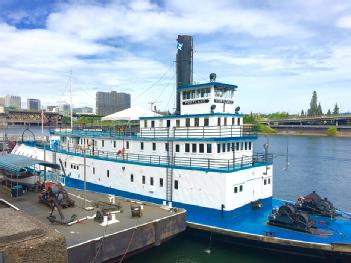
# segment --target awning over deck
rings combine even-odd
[[[25,156],[10,154],[6,154],[8,155],[0,155],[0,169],[3,169],[10,172],[16,173],[18,172],[22,169],[26,167],[30,167],[36,164],[55,169],[60,169],[60,165],[40,160],[32,158]]]

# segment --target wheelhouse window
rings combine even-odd
[[[221,151],[221,144],[217,144],[217,153],[220,153]]]
[[[101,143],[102,143],[102,147],[104,147],[104,140],[102,140]]]
[[[95,167],[93,167],[93,175],[95,175]]]
[[[240,185],[239,187],[239,191],[242,192],[243,190],[243,185]]]
[[[116,141],[113,142],[114,148],[116,148]]]
[[[154,178],[152,177],[150,177],[150,185],[153,186],[154,184]]]
[[[171,120],[167,120],[167,127],[170,127],[171,125]]]
[[[209,118],[204,118],[204,126],[209,126]]]
[[[144,142],[140,142],[140,149],[143,150],[144,150]]]
[[[126,149],[129,149],[129,141],[126,141]]]
[[[248,147],[248,143],[246,142],[245,142],[245,149],[246,151]]]
[[[147,128],[148,127],[147,122],[147,120],[144,120],[144,127]]]
[[[180,145],[178,144],[175,145],[175,150],[176,152],[180,152]]]
[[[253,149],[252,148],[252,143],[250,142],[249,141],[248,146],[249,150]]]
[[[160,187],[163,187],[163,178],[160,178],[159,185],[160,183]]]
[[[207,153],[212,153],[212,144],[207,144]]]
[[[155,151],[156,151],[156,143],[152,143],[152,150]]]
[[[107,170],[107,175],[108,179],[110,175],[110,171],[108,170]]]
[[[199,123],[199,118],[194,118],[194,125],[195,127],[199,127],[200,126]]]
[[[178,189],[179,188],[178,181],[179,180],[175,180],[174,183],[174,189]]]
[[[227,117],[224,117],[224,126],[227,126]]]
[[[176,120],[176,127],[180,127],[180,120]]]
[[[190,145],[191,144],[187,143],[185,145],[185,152],[190,152]]]
[[[241,120],[240,118],[237,118],[237,125],[240,126]]]
[[[190,118],[186,118],[186,127],[190,127]]]
[[[168,152],[169,150],[169,143],[165,143],[165,151]]]
[[[238,187],[236,185],[234,188],[234,193],[238,193]]]
[[[142,184],[145,184],[145,176],[142,176]]]
[[[222,152],[226,152],[226,144],[224,142],[222,145]]]
[[[151,122],[151,128],[154,128],[155,126],[155,121],[153,119]]]
[[[192,144],[192,152],[195,153],[197,152],[197,144]]]
[[[217,126],[221,126],[221,118],[219,116],[217,119]]]
[[[240,150],[243,150],[243,142],[241,142],[240,145]]]
[[[233,116],[232,120],[232,124],[234,127],[235,123],[235,118]]]
[[[238,141],[236,144],[236,150],[239,151],[240,147],[240,143]]]
[[[134,182],[134,175],[132,174],[130,174],[130,181],[133,182]]]
[[[199,144],[199,153],[204,153],[204,144]]]

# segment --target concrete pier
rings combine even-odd
[[[62,209],[66,220],[75,214],[79,222],[70,226],[50,223],[47,218],[51,209],[47,206],[38,202],[38,193],[28,192],[18,198],[12,198],[4,188],[0,188],[0,199],[18,208],[19,210],[5,205],[1,207],[0,227],[2,235],[0,237],[0,262],[36,262],[36,260],[25,260],[36,257],[40,258],[40,262],[54,262],[40,253],[48,253],[48,246],[52,249],[51,255],[57,255],[59,250],[61,257],[55,257],[55,262],[104,262],[124,257],[158,245],[186,229],[185,216],[185,209],[174,209],[144,202],[140,203],[130,200],[115,198],[114,202],[120,205],[121,211],[115,214],[115,219],[106,224],[96,222],[93,218],[97,211],[95,204],[99,202],[109,202],[114,200],[110,196],[87,191],[85,203],[83,191],[67,188],[69,195],[76,203],[75,207]],[[38,244],[34,250],[26,250],[26,241],[21,241],[14,244],[10,241],[14,237],[20,237],[24,240],[35,235]],[[131,205],[142,205],[142,217],[131,217]],[[47,245],[45,240],[52,240],[52,244]],[[82,207],[94,207],[93,210],[87,210]],[[54,215],[59,218],[58,212],[54,211]],[[6,210],[7,217],[2,216]],[[14,232],[8,231],[15,228]],[[14,218],[26,218],[22,220]]]

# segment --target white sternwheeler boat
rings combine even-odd
[[[11,153],[19,155],[25,155],[62,165],[65,172],[65,184],[70,187],[83,188],[85,177],[87,189],[144,201],[149,201],[186,209],[188,225],[198,233],[208,233],[209,230],[222,239],[239,244],[288,253],[296,253],[339,260],[350,260],[351,225],[350,217],[341,211],[337,211],[329,201],[322,199],[315,193],[299,199],[297,203],[287,203],[272,197],[273,173],[272,155],[268,153],[268,144],[263,149],[263,153],[254,152],[253,142],[258,138],[252,126],[245,125],[235,100],[236,85],[217,82],[213,73],[209,83],[190,85],[177,85],[177,96],[178,114],[162,116],[140,116],[138,130],[68,129],[55,129],[50,132],[50,143],[19,142]],[[182,45],[178,49],[178,55],[187,47]]]

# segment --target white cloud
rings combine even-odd
[[[338,27],[345,28],[349,28],[350,30],[351,26],[351,16],[343,16],[345,17],[340,17],[342,18],[338,19],[337,24]]]
[[[263,111],[267,105],[259,98],[264,92],[265,101],[276,100],[277,88],[290,98],[305,96],[310,97],[310,90],[340,81],[338,88],[344,87],[341,82],[349,78],[348,70],[351,66],[351,52],[348,48],[351,39],[337,34],[344,30],[334,26],[350,27],[349,16],[344,16],[350,9],[350,5],[340,2],[333,4],[333,0],[326,0],[324,5],[315,0],[307,1],[235,1],[229,0],[211,1],[165,0],[158,4],[147,0],[141,0],[104,2],[91,0],[91,1],[70,1],[55,7],[55,11],[49,12],[44,29],[22,29],[0,22],[0,94],[15,93],[30,97],[37,96],[47,104],[68,99],[67,81],[69,76],[69,70],[73,71],[72,85],[75,106],[86,105],[95,106],[95,91],[103,90],[131,91],[132,101],[146,107],[148,100],[159,98],[162,109],[172,109],[175,78],[172,63],[175,53],[175,39],[178,34],[194,34],[195,54],[195,79],[202,81],[206,80],[209,73],[213,71],[217,72],[221,81],[236,82],[241,85],[239,96],[246,110]],[[34,19],[39,16],[30,16],[30,12],[15,11],[8,16],[10,21],[20,22],[24,19]],[[300,105],[284,103],[285,110],[300,111]],[[149,90],[147,89],[167,70],[166,75],[160,82]],[[269,110],[274,110],[275,103],[271,101]],[[258,94],[257,98],[252,98],[252,94]],[[294,96],[293,90],[300,90]],[[331,90],[325,89],[332,97]]]

